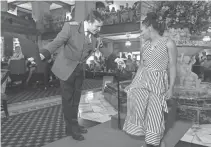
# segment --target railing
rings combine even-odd
[[[135,22],[140,21],[140,14],[141,14],[139,10],[131,9],[127,10],[126,10],[114,12],[106,12],[104,16],[105,19],[104,24],[104,25],[108,25],[117,24],[129,22]]]
[[[120,24],[128,22],[135,22],[140,21],[140,16],[141,14],[139,10],[131,9],[127,10],[126,10],[115,12],[107,12],[103,15],[104,19],[104,25],[109,25]],[[72,20],[64,20],[64,17],[60,17],[62,18],[59,18],[49,21],[49,23],[44,24],[44,27],[46,31],[60,31],[62,28],[65,22],[69,22]]]

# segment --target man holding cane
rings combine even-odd
[[[105,48],[100,48],[102,41],[97,37],[103,24],[103,18],[99,12],[95,11],[91,11],[86,18],[84,22],[69,22],[65,23],[61,31],[54,40],[50,43],[42,50],[40,55],[42,60],[44,59],[48,60],[51,54],[53,54],[56,50],[62,46],[65,46],[60,52],[57,57],[52,68],[53,73],[60,79],[63,113],[66,126],[66,134],[76,140],[82,141],[84,138],[83,133],[87,133],[87,130],[83,126],[79,126],[77,118],[78,114],[78,108],[80,100],[83,81],[84,78],[83,73],[83,64],[90,55],[98,48],[105,56],[111,53],[107,50],[102,50]]]

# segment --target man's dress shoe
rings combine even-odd
[[[89,131],[83,126],[80,126],[80,124],[78,127],[79,133],[85,134]]]
[[[81,141],[85,140],[84,136],[80,133],[74,132],[68,133],[70,132],[66,132],[67,137],[68,136],[73,136],[71,137],[75,140]]]

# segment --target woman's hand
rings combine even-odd
[[[172,98],[173,94],[173,88],[169,88],[169,89],[166,94],[166,100],[168,100]]]
[[[124,92],[126,92],[126,93],[130,91],[130,85],[129,85],[125,87]]]

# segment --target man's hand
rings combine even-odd
[[[98,40],[98,44],[99,48],[102,48],[103,47],[103,43],[102,38],[98,37],[97,40]]]
[[[40,57],[42,61],[43,60],[45,59],[44,55],[40,53]]]

